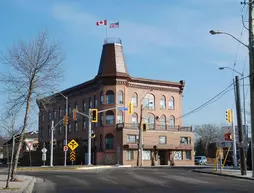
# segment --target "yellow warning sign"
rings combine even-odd
[[[73,151],[74,150],[79,146],[77,142],[73,139],[68,143],[68,147]]]

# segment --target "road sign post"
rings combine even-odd
[[[41,150],[42,154],[42,158],[43,164],[45,167],[46,155],[47,149],[45,147]]]

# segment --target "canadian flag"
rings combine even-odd
[[[98,26],[103,25],[107,25],[107,20],[100,20],[102,21],[97,21],[96,24]]]

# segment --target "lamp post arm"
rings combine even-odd
[[[249,46],[244,43],[237,38],[231,34],[226,32],[218,32],[218,34],[223,34],[227,35],[231,37],[247,48],[249,49]]]

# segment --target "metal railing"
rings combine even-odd
[[[180,131],[187,132],[192,132],[192,127],[190,126],[173,126],[166,124],[150,124],[148,123],[147,125],[149,130],[158,130],[162,131],[160,130],[171,131],[177,131],[182,132]],[[118,123],[117,125],[116,123],[116,128],[119,129],[125,128],[128,129],[138,129],[139,124],[137,123]]]
[[[104,44],[116,43],[117,44],[122,44],[122,42],[120,38],[108,38],[104,39]]]

